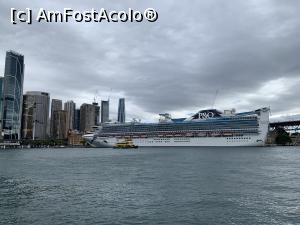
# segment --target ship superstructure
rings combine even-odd
[[[267,135],[269,122],[269,108],[263,108],[249,112],[237,113],[234,110],[225,110],[223,113],[215,109],[202,110],[193,115],[189,118],[172,119],[169,114],[160,114],[161,117],[158,123],[141,123],[137,122],[127,123],[103,124],[93,135],[85,136],[84,137],[92,147],[111,147],[123,140],[127,138],[131,139],[135,145],[140,146],[264,146]]]

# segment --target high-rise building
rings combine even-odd
[[[81,105],[80,110],[80,131],[84,132],[89,131],[91,131],[93,126],[95,126],[97,121],[96,122],[97,118],[96,111],[97,113],[97,106],[98,108],[100,107],[92,104],[85,104],[85,103]],[[99,116],[98,117],[99,119]]]
[[[125,100],[124,98],[120,98],[119,100],[118,113],[118,122],[121,123],[125,123]]]
[[[67,118],[66,127],[67,131],[72,130],[76,129],[75,128],[75,114],[76,104],[72,101],[68,101],[64,103],[64,109],[67,113]]]
[[[47,139],[47,130],[49,114],[49,109],[50,97],[48,93],[35,91],[31,91],[26,93],[23,97],[23,101],[22,122],[22,138],[27,139]]]
[[[48,117],[48,120],[47,125],[48,123],[46,133],[47,133],[47,137],[51,137],[50,130],[50,123],[51,125],[50,117]]]
[[[67,131],[66,127],[67,119],[67,112],[64,110],[55,110],[53,113],[53,121],[55,125],[54,127],[53,125],[53,134],[52,138],[57,139],[66,139],[67,137]]]
[[[95,120],[94,124],[97,125],[99,124],[100,118],[100,106],[97,105],[99,104],[95,102],[91,104],[94,106],[95,113],[95,115],[94,118],[95,116],[94,120]]]
[[[3,115],[2,130],[4,135],[4,139],[9,140],[17,140],[21,138],[21,123],[22,109],[23,91],[24,69],[25,68],[24,61],[24,56],[20,54],[13,51],[6,52],[5,70],[4,75],[3,98],[3,112],[2,117]]]
[[[101,101],[101,123],[109,122],[109,101]]]
[[[76,109],[75,112],[75,130],[79,131],[80,129],[80,109]]]
[[[62,100],[56,99],[52,99],[51,104],[51,110],[50,127],[50,136],[54,138],[56,134],[55,134],[54,130],[57,130],[57,128],[55,128],[56,124],[54,120],[54,112],[57,111],[63,110],[62,109]]]

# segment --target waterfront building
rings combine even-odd
[[[56,136],[55,132],[54,131],[58,129],[55,126],[57,125],[54,120],[54,113],[55,111],[59,111],[62,110],[62,100],[56,99],[52,99],[51,104],[51,110],[50,127],[50,136],[52,137]]]
[[[3,98],[2,131],[4,135],[4,139],[9,140],[19,140],[21,137],[21,124],[22,108],[23,92],[24,70],[25,67],[24,62],[24,56],[16,52],[12,51],[7,51],[6,53],[5,70],[4,75]]]
[[[68,101],[64,103],[64,109],[67,113],[67,118],[66,127],[67,131],[72,130],[76,129],[75,128],[75,114],[76,104],[72,101]]]
[[[76,109],[75,112],[75,125],[74,129],[78,131],[80,130],[80,109]]]
[[[66,127],[67,119],[67,112],[64,110],[55,110],[53,113],[53,124],[54,122],[55,126],[53,126],[53,134],[52,138],[57,139],[66,139],[67,137],[67,131]]]
[[[22,139],[38,139],[42,140],[47,138],[47,128],[48,124],[49,112],[50,97],[49,93],[36,91],[31,91],[26,93],[23,97],[22,123]]]
[[[85,103],[81,105],[80,110],[80,131],[84,132],[91,131],[93,126],[97,125],[97,117],[99,118],[99,116],[97,116],[97,113],[99,106],[91,104],[87,104]]]
[[[68,145],[71,146],[83,146],[84,141],[82,137],[82,133],[81,135],[78,131],[71,131],[70,133],[69,131],[68,138]]]
[[[101,123],[109,122],[109,101],[101,101]]]
[[[118,111],[118,122],[121,123],[125,123],[125,100],[124,98],[120,98],[119,100]]]

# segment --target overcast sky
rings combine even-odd
[[[48,91],[52,98],[75,101],[78,107],[84,102],[91,103],[96,95],[98,101],[110,97],[112,117],[114,120],[119,97],[126,97],[126,109],[128,117],[136,117],[151,121],[157,113],[168,112],[176,116],[186,116],[200,109],[212,107],[217,89],[218,93],[214,106],[219,109],[235,108],[239,111],[250,110],[260,107],[270,106],[274,116],[300,113],[300,0],[228,0],[150,1],[130,0],[108,1],[93,0],[81,1],[74,0],[28,1],[5,0],[0,2],[0,70],[3,75],[6,50],[12,49],[25,55],[25,74],[24,91]],[[67,7],[76,10],[85,10],[94,8],[99,10],[103,7],[109,10],[128,10],[128,8],[143,10],[149,7],[156,9],[160,18],[154,23],[145,22],[141,23],[47,23],[20,24],[14,25],[10,23],[10,8],[24,9],[28,7],[36,11],[42,7],[48,10],[62,10]]]

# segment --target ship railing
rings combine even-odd
[[[147,132],[148,133],[142,132],[137,132],[117,133],[109,133],[103,134],[103,133],[99,136],[104,137],[115,137],[119,138],[126,137],[134,138],[147,137],[154,137],[152,136],[158,137],[156,136],[162,137],[167,136],[165,137],[170,137],[175,136],[173,137],[186,136],[192,137],[197,136],[195,137],[204,136],[202,137],[209,136],[227,136],[232,133],[234,135],[238,134],[239,133],[245,134],[250,133],[256,133],[260,132],[259,129],[255,128],[251,128],[247,129],[223,129],[218,131],[214,129],[200,130],[202,131],[196,130],[190,130],[172,131],[174,132],[167,131]]]

